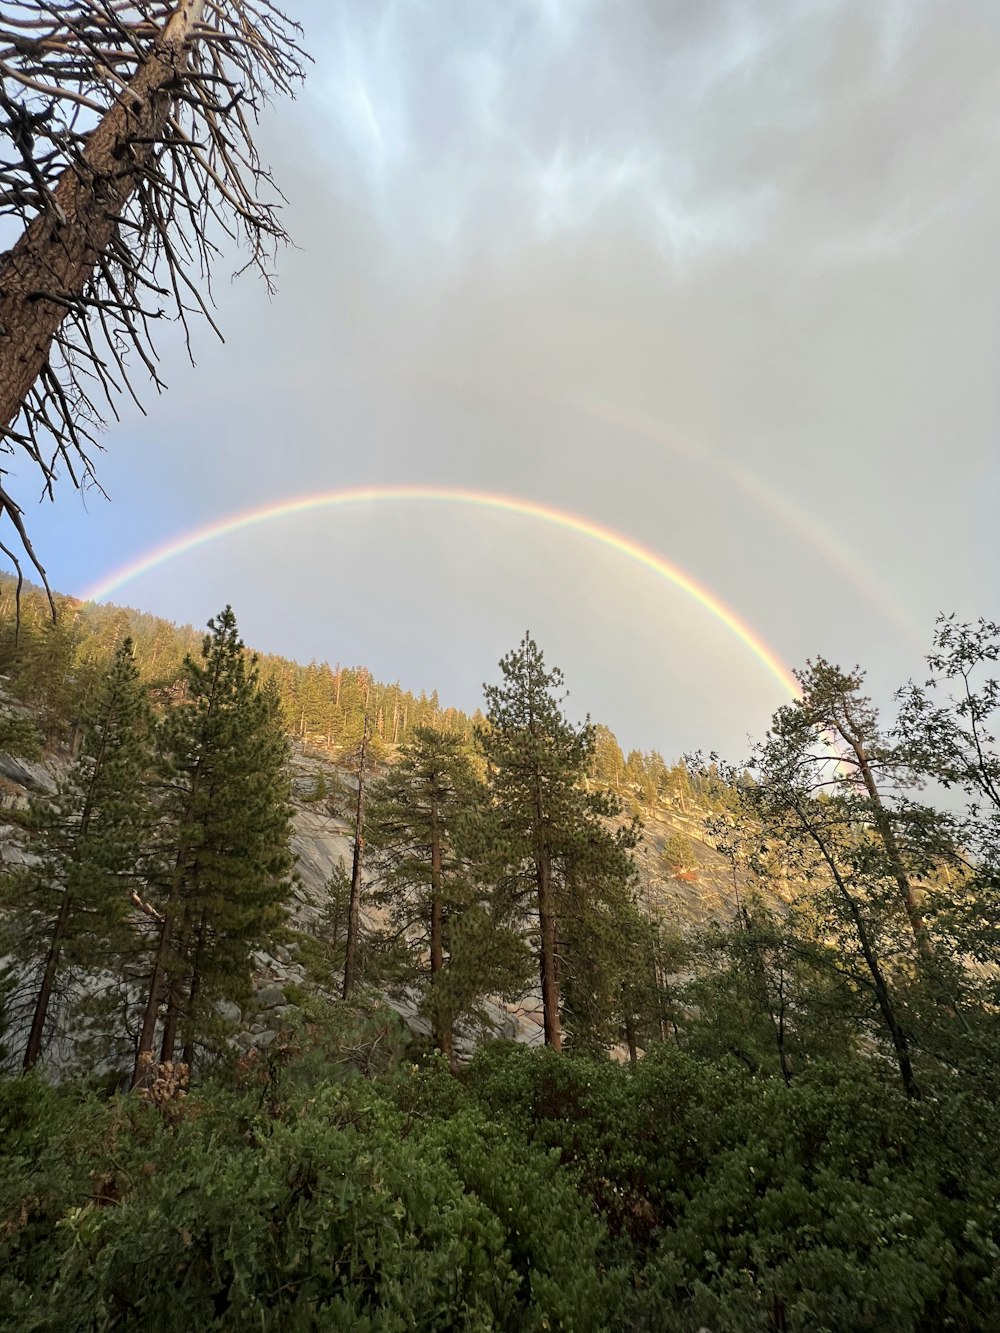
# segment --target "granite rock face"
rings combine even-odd
[[[336,869],[350,867],[353,848],[353,829],[350,817],[352,779],[325,754],[296,748],[292,756],[293,850],[297,859],[288,903],[290,928],[307,935],[315,934],[329,900],[328,884]],[[644,813],[645,830],[636,854],[640,880],[640,899],[648,910],[680,925],[693,924],[730,911],[733,891],[728,863],[708,845],[700,812],[660,808]],[[217,1006],[219,1015],[232,1030],[232,1045],[240,1052],[269,1047],[298,1017],[295,990],[319,989],[296,957],[295,943],[277,945],[272,952],[258,950],[252,955],[253,995],[245,1009],[224,998]],[[31,794],[54,791],[69,762],[68,754],[57,753],[33,762],[0,755],[0,864],[11,865],[25,861],[17,821],[4,819],[4,810],[22,809]],[[543,1038],[541,997],[532,989],[517,1004],[488,999],[483,1008],[494,1036],[540,1045]],[[399,1014],[416,1038],[428,1039],[431,1027],[420,1010],[417,992],[404,990],[385,995],[385,1002]],[[679,834],[689,851],[688,864],[677,866],[668,861],[664,850]],[[457,1033],[456,1048],[462,1058],[472,1053],[480,1033]],[[365,913],[369,924],[377,923],[376,913]],[[339,997],[334,993],[326,993],[332,1003]]]

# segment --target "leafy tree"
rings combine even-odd
[[[500,661],[502,683],[485,686],[486,718],[475,734],[487,767],[487,782],[492,804],[493,851],[502,890],[522,913],[537,920],[537,951],[542,1000],[545,1043],[559,1050],[563,1042],[560,1006],[560,943],[598,902],[609,903],[621,879],[632,874],[628,850],[635,835],[631,827],[611,834],[602,822],[620,811],[611,795],[583,789],[594,745],[594,728],[587,722],[576,728],[562,714],[563,678],[560,669],[547,670],[539,648],[527,633],[519,646]]]
[[[179,1030],[183,1033],[185,1059],[190,1065],[195,1043],[207,1034],[218,998],[244,998],[249,988],[251,950],[268,942],[282,922],[291,867],[286,738],[282,729],[280,700],[274,685],[260,686],[255,661],[248,663],[232,610],[228,607],[209,624],[199,663],[187,659],[187,698],[166,715],[159,734],[161,773],[159,839],[150,873],[152,906],[157,918],[133,1082],[138,1082],[151,1055],[158,1020],[163,1019],[161,1060],[171,1060]]]
[[[23,1062],[28,1070],[38,1061],[51,1028],[50,1010],[61,976],[103,971],[113,966],[112,951],[123,949],[123,935],[137,881],[137,870],[150,819],[146,793],[151,758],[149,713],[133,658],[131,640],[125,639],[114,658],[85,729],[81,752],[54,798],[36,797],[31,804],[27,849],[28,864],[11,874],[5,887],[4,926],[19,969],[30,968],[20,986],[22,1005],[30,995],[30,1018]]]

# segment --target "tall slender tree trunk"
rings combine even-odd
[[[368,742],[370,738],[370,717],[366,711],[358,767],[358,785],[355,816],[356,820],[348,914],[348,926],[345,956],[345,965],[342,995],[345,1000],[349,998],[356,982],[358,941],[360,929],[360,908],[364,842],[363,832],[364,823],[365,768]]]
[[[625,1003],[624,1024],[630,1064],[633,1070],[637,1067],[638,1053],[634,1018],[626,996]],[[623,997],[626,989],[623,983]]]
[[[430,948],[431,992],[433,1011],[434,1037],[437,1048],[448,1061],[450,1070],[455,1073],[458,1067],[454,1047],[454,1039],[451,1015],[442,1012],[439,993],[445,969],[444,944],[444,909],[442,892],[443,872],[443,856],[440,826],[436,801],[432,797],[431,806],[431,893]]]
[[[187,68],[190,46],[203,13],[204,0],[181,0],[151,46],[150,54],[91,133],[81,159],[65,169],[54,190],[54,202],[35,217],[0,264],[0,428],[11,425],[32,388],[48,364],[54,339],[68,311],[76,307],[114,237],[121,214],[163,134],[180,77]]]
[[[138,1044],[131,1083],[134,1089],[144,1078],[143,1057],[151,1054],[163,993],[166,962],[170,947],[172,928],[172,916],[168,908],[162,922]]]
[[[188,998],[188,1012],[186,1033],[182,1055],[182,1059],[189,1071],[193,1069],[194,1060],[196,1007],[203,982],[203,971],[205,936],[207,921],[207,915],[203,911],[199,925],[192,963],[191,980]]]
[[[45,1024],[50,1003],[63,940],[65,936],[71,912],[72,902],[69,893],[64,893],[55,924],[34,1009],[32,1023],[23,1060],[23,1070],[30,1070],[36,1063],[41,1053]]]
[[[41,1053],[44,1030],[63,944],[68,928],[74,902],[71,888],[64,886],[63,898],[55,921],[38,994],[36,998],[31,1027],[23,1060],[23,1068],[26,1072],[35,1065]],[[107,752],[107,733],[118,697],[117,684],[108,704],[108,712],[104,715],[101,739],[92,769],[79,825],[76,834],[76,855],[74,859],[78,862],[83,841],[89,833],[98,781],[101,775]]]
[[[905,1093],[912,1100],[920,1100],[920,1091],[913,1073],[908,1041],[896,1015],[892,997],[861,911],[824,840],[799,806],[793,806],[800,821],[819,851],[830,872],[840,894],[847,906],[869,974],[879,1010],[892,1043]]]
[[[935,961],[935,952],[931,937],[905,866],[902,854],[887,811],[882,801],[867,752],[861,740],[844,728],[842,734],[854,753],[862,779],[871,802],[876,828],[887,855],[918,950],[927,962]]]
[[[173,1059],[181,1006],[181,998],[184,987],[184,956],[187,951],[191,930],[189,909],[185,908],[180,927],[176,935],[176,944],[173,949],[174,963],[165,968],[163,990],[165,1009],[163,1031],[161,1043],[160,1061],[165,1062]]]
[[[540,937],[540,977],[542,997],[544,1041],[556,1051],[562,1051],[562,1041],[559,988],[557,970],[557,924],[550,848],[545,845],[541,803],[539,798],[536,807],[539,843],[536,850],[536,876]]]
[[[840,732],[854,753],[862,779],[872,805],[876,828],[886,853],[917,948],[936,994],[935,1001],[950,1020],[959,1019],[961,1027],[967,1027],[965,1017],[959,1013],[954,987],[949,986],[941,967],[940,961],[910,878],[906,870],[904,860],[889,814],[882,801],[869,758],[861,737],[849,727],[851,720],[848,715],[848,727],[840,725]]]

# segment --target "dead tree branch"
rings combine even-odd
[[[91,451],[100,448],[98,435],[123,392],[139,403],[144,382],[162,391],[152,329],[165,320],[180,321],[190,356],[190,316],[212,317],[211,273],[223,237],[239,244],[270,289],[275,249],[288,239],[279,214],[283,198],[257,152],[254,137],[259,110],[273,93],[292,95],[307,63],[298,26],[267,0],[8,0],[0,5],[0,233],[19,237],[0,257],[0,452],[29,462],[49,499],[60,474],[79,489],[96,483]],[[47,588],[46,575],[26,532],[22,507],[8,489],[9,468],[0,467],[0,520],[11,524],[23,554]],[[0,549],[19,569],[7,545]]]

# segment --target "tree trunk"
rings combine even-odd
[[[201,987],[203,970],[202,964],[205,940],[206,914],[203,913],[199,924],[197,940],[192,961],[192,971],[188,1002],[188,1015],[187,1028],[182,1056],[182,1060],[190,1072],[193,1068],[194,1054],[196,1005]]]
[[[630,1065],[633,1070],[637,1067],[638,1054],[634,1018],[628,1007],[625,1012],[624,1023]]]
[[[442,896],[442,870],[443,856],[436,800],[431,800],[431,905],[430,928],[430,962],[434,1033],[435,1044],[440,1052],[448,1061],[449,1067],[454,1074],[458,1068],[454,1047],[454,1039],[451,1016],[441,1012],[439,996],[434,993],[439,990],[445,967],[444,952],[444,908]]]
[[[68,311],[75,308],[116,233],[120,215],[162,137],[181,75],[185,71],[196,25],[201,21],[205,0],[181,0],[152,45],[149,56],[89,136],[81,161],[66,168],[55,187],[53,204],[34,218],[0,265],[0,428],[11,425],[49,360],[53,341]]]
[[[914,1077],[907,1038],[896,1016],[890,993],[875,950],[872,944],[859,907],[822,838],[799,807],[794,806],[795,813],[819,850],[841,895],[848,907],[866,965],[868,969],[879,1010],[893,1046],[902,1083],[907,1096],[913,1100],[920,1100],[920,1092]]]
[[[160,1062],[165,1063],[173,1059],[173,1054],[176,1041],[179,1008],[177,997],[180,981],[173,982],[168,979],[165,987],[166,1001],[166,1007],[160,1053]]]
[[[542,995],[544,1039],[545,1044],[560,1052],[562,1043],[556,945],[557,925],[554,901],[551,860],[548,848],[541,846],[536,856],[536,875],[538,898],[540,937],[540,978]]]
[[[130,1087],[135,1088],[144,1078],[143,1056],[151,1053],[162,997],[166,960],[170,945],[172,929],[172,918],[169,911],[165,914],[161,928],[145,1010],[136,1053],[136,1058]]]
[[[26,1072],[35,1065],[41,1053],[45,1024],[64,939],[66,935],[74,900],[70,888],[64,888],[63,897],[54,927],[33,1014],[32,1023],[23,1061],[23,1068]],[[76,861],[78,864],[82,844],[89,832],[93,811],[97,784],[103,768],[107,750],[107,733],[118,697],[117,686],[108,703],[108,711],[104,716],[101,738],[88,785],[76,838]]]
[[[46,960],[39,992],[36,1000],[31,1027],[23,1060],[23,1069],[27,1071],[33,1068],[41,1053],[46,1018],[51,997],[63,939],[65,935],[70,915],[72,902],[69,893],[64,893],[55,925]]]
[[[356,825],[353,854],[351,883],[348,914],[348,928],[345,955],[345,965],[342,998],[348,999],[356,982],[358,937],[360,928],[360,908],[363,849],[365,761],[370,732],[370,719],[366,712],[358,766],[358,787],[356,805]]]
[[[882,801],[864,745],[859,735],[841,726],[840,732],[853,751],[867,792],[871,801],[876,828],[888,858],[918,951],[936,992],[935,1001],[949,1019],[961,1018],[961,1026],[967,1027],[964,1017],[959,1014],[954,991],[948,984],[942,971],[935,947],[908,874],[889,814]]]
[[[174,966],[165,968],[163,990],[166,1008],[160,1055],[161,1063],[173,1060],[180,1010],[180,998],[183,988],[183,961],[190,934],[189,910],[185,909],[174,952],[176,962]]]
[[[904,864],[902,855],[889,817],[881,798],[864,745],[858,737],[842,730],[845,739],[854,752],[862,778],[872,804],[875,825],[886,852],[917,947],[925,961],[933,963],[935,952],[928,928],[922,914]]]

